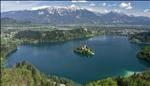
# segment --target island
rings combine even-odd
[[[94,51],[90,48],[85,45],[78,47],[74,49],[74,52],[80,54],[87,56],[91,56],[94,55]]]
[[[137,54],[139,59],[146,60],[144,61],[150,62],[150,46],[147,46],[143,48],[137,53],[139,54]]]

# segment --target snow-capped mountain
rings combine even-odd
[[[10,18],[21,21],[29,21],[33,23],[40,23],[57,24],[139,24],[146,25],[150,24],[150,18],[146,17],[142,17],[129,16],[125,14],[122,13],[112,12],[107,13],[103,14],[98,13],[85,9],[79,7],[75,5],[71,5],[73,6],[67,7],[54,6],[50,6],[43,8],[35,8],[30,10],[14,11],[5,12],[1,13],[1,18]]]

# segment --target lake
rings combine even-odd
[[[140,48],[144,46],[143,44],[133,44],[128,41],[127,37],[121,36],[98,36],[93,38],[85,39],[73,40],[60,43],[54,43],[27,45],[20,45],[17,47],[17,51],[10,55],[7,60],[7,67],[11,67],[17,62],[25,60],[31,63],[39,70],[44,73],[48,75],[55,75],[68,78],[80,83],[86,83],[86,82],[105,78],[111,76],[111,77],[118,76],[122,76],[135,72],[139,72],[144,70],[148,68],[148,64],[137,59],[136,54]],[[95,51],[95,55],[92,57],[88,57],[88,58],[77,54],[73,52],[74,48],[79,46],[82,44],[87,44],[87,46],[91,48]]]

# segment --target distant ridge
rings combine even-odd
[[[44,7],[34,8],[30,10],[13,11],[5,12],[1,13],[1,18],[9,18],[14,19],[20,21],[28,21],[32,23],[38,23],[55,24],[126,24],[133,25],[131,24],[138,25],[150,25],[150,19],[149,17],[139,16],[131,16],[121,13],[116,12],[112,12],[112,11],[107,13],[101,14],[103,13],[99,13],[85,9],[79,7],[74,5],[73,5],[69,7],[51,6]]]

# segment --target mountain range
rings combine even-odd
[[[71,7],[64,7],[50,6],[50,7],[38,9],[14,11],[2,12],[1,14],[1,18],[2,22],[9,22],[14,20],[15,21],[20,21],[34,23],[54,24],[121,24],[138,25],[150,25],[150,19],[149,17],[141,16],[130,16],[126,14],[123,13],[113,12],[112,11],[107,13],[99,13],[85,9],[78,7],[75,6]]]

